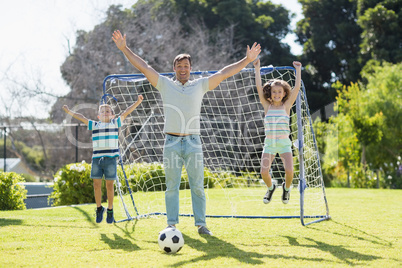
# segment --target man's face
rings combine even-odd
[[[175,70],[177,80],[184,84],[185,83],[190,79],[190,75],[191,69],[190,61],[187,59],[182,59],[181,61],[177,61],[174,67],[174,72]]]

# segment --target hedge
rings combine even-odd
[[[26,205],[25,205],[24,201],[27,195],[27,191],[22,184],[24,180],[19,174],[12,172],[4,172],[0,171],[0,210],[21,210],[26,209]]]
[[[93,183],[90,177],[91,165],[84,161],[81,163],[75,163],[64,166],[55,174],[54,179],[53,192],[48,199],[53,199],[53,206],[89,203],[94,203],[94,198]],[[133,192],[142,191],[166,191],[164,167],[161,163],[143,163],[135,163],[124,166],[127,179]],[[213,188],[218,184],[222,187],[234,187],[239,184],[250,184],[250,181],[255,182],[257,177],[255,174],[247,174],[247,176],[237,177],[232,173],[224,171],[217,172],[213,172],[207,168],[204,168],[204,184],[209,188]],[[119,164],[117,172],[121,186],[122,192],[128,192],[124,175]],[[183,168],[181,180],[180,189],[189,189],[188,177],[185,169]],[[106,201],[106,194],[104,189],[104,194],[102,198],[102,202]]]

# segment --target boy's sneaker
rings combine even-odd
[[[103,219],[104,211],[105,213],[105,209],[102,205],[101,207],[96,209],[96,223],[101,223]]]
[[[271,201],[272,197],[273,194],[276,189],[276,184],[273,184],[273,189],[271,190],[268,189],[263,199],[264,204],[268,204]]]
[[[114,223],[114,220],[113,209],[109,210],[108,208],[107,210],[107,216],[106,221],[109,225],[110,224]]]
[[[282,197],[282,201],[285,205],[286,204],[289,202],[290,196],[290,190],[288,191],[285,190],[285,182],[283,182],[282,184],[283,192]]]
[[[212,232],[208,230],[209,229],[205,226],[200,226],[198,229],[198,233],[201,234],[211,235],[212,237]]]

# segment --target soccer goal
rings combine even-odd
[[[290,122],[292,146],[294,162],[294,176],[289,204],[284,205],[281,201],[282,190],[281,185],[285,176],[280,157],[276,156],[271,171],[272,178],[279,188],[274,194],[272,201],[266,205],[262,200],[267,189],[259,174],[264,137],[264,110],[259,100],[255,82],[254,69],[245,69],[224,81],[217,88],[204,94],[201,112],[201,138],[203,145],[205,173],[204,183],[207,200],[207,217],[248,218],[300,218],[303,226],[330,218],[317,147],[308,106],[305,89],[303,83],[299,95],[291,112]],[[121,202],[117,205],[121,207],[122,215],[119,221],[124,221],[157,215],[166,215],[164,192],[166,188],[163,166],[164,125],[163,104],[160,94],[147,80],[143,74],[108,75],[103,82],[103,101],[112,105],[116,114],[120,113],[137,100],[139,94],[144,95],[144,100],[126,119],[120,131],[120,147],[121,167],[116,186]],[[269,67],[261,67],[262,83],[270,79],[283,79],[293,87],[295,82],[295,69],[291,67]],[[186,171],[183,167],[180,192],[180,216],[192,216],[191,198]],[[191,72],[191,79],[213,75],[215,71]],[[174,73],[163,73],[162,75],[174,78]]]

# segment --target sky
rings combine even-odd
[[[70,90],[61,77],[60,67],[68,55],[69,47],[73,48],[75,44],[75,34],[77,30],[90,31],[106,17],[105,12],[111,4],[121,4],[125,9],[131,6],[136,0],[13,0],[2,2],[0,21],[3,36],[0,45],[0,114],[10,116],[9,111],[4,108],[11,103],[12,97],[8,92],[16,86],[12,81],[23,82],[34,80],[39,77],[46,89],[56,95],[61,96],[67,94]],[[27,115],[46,119],[52,104],[44,105],[34,100],[29,100],[22,109],[17,109],[19,114],[10,114],[14,116]],[[296,26],[296,22],[302,18],[301,11],[301,5],[295,0],[270,0],[276,4],[281,4],[297,15],[290,24],[293,30]],[[297,55],[301,54],[302,48],[294,42],[296,35],[290,34],[282,41],[289,44],[293,53]]]

